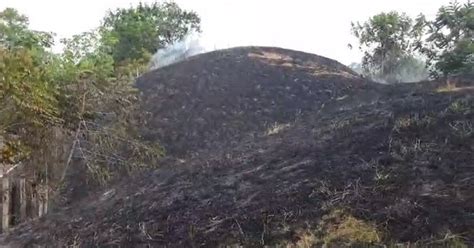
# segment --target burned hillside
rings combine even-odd
[[[327,58],[296,51],[274,48],[244,47],[217,51],[192,57],[185,61],[146,74],[138,80],[137,85],[142,92],[144,110],[149,113],[145,137],[154,141],[159,141],[165,147],[169,154],[182,156],[188,153],[205,149],[209,150],[218,149],[225,145],[235,145],[245,137],[255,136],[276,125],[287,124],[310,113],[317,112],[324,108],[326,103],[340,100],[363,90],[367,96],[371,89],[365,80],[338,62]]]
[[[183,62],[150,72],[139,79],[137,85],[142,92],[142,109],[148,114],[144,137],[162,144],[169,153],[156,170],[144,172],[122,180],[104,191],[52,213],[37,221],[19,226],[2,242],[13,247],[33,247],[37,245],[48,247],[213,247],[239,245],[246,247],[309,247],[374,246],[405,244],[446,247],[459,244],[474,245],[474,95],[472,78],[465,78],[452,85],[439,81],[399,85],[379,85],[364,79],[336,61],[314,55],[284,49],[251,47],[217,51],[192,57]]]

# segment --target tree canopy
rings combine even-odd
[[[416,19],[409,18],[406,14],[393,11],[391,12],[378,14],[363,23],[352,23],[352,33],[358,40],[360,50],[364,52],[362,64],[365,74],[375,79],[391,82],[397,82],[402,74],[409,73],[413,75],[426,74],[427,70],[420,65],[425,64],[434,76],[440,73],[444,75],[464,73],[473,73],[474,69],[473,61],[474,47],[473,41],[474,33],[474,11],[473,4],[470,0],[463,4],[454,2],[440,8],[434,20],[430,21],[421,13]]]
[[[52,168],[66,169],[71,162],[72,155],[81,157],[92,178],[100,183],[105,182],[116,174],[155,164],[151,161],[162,155],[161,146],[154,144],[149,144],[141,139],[139,132],[141,117],[136,109],[139,97],[133,85],[134,79],[147,69],[150,55],[163,46],[181,39],[189,33],[199,31],[199,18],[194,12],[184,11],[174,3],[148,5],[140,4],[136,7],[121,9],[107,13],[101,26],[96,29],[61,40],[64,50],[59,53],[52,53],[51,48],[54,44],[54,34],[29,29],[29,19],[14,9],[8,8],[0,13],[0,163],[26,163],[28,170],[41,171],[49,168],[51,181],[58,183],[64,179],[64,174],[52,172]],[[54,151],[69,146],[70,152],[60,154]]]
[[[440,72],[444,75],[462,73],[474,73],[474,21],[474,3],[468,0],[464,5],[457,2],[453,2],[446,6],[442,6],[437,13],[436,18],[432,21],[426,21],[424,18],[419,20],[419,25],[426,29],[427,38],[418,44],[419,49],[426,55],[430,64],[434,66],[432,69],[436,72]]]
[[[113,57],[115,62],[120,63],[127,61],[145,58],[148,58],[160,48],[177,41],[181,39],[186,35],[192,32],[200,32],[200,18],[195,12],[183,10],[175,2],[166,2],[164,3],[154,3],[150,5],[141,3],[137,7],[133,7],[126,9],[118,9],[114,11],[110,11],[104,18],[100,30],[103,45],[107,46],[108,50]]]
[[[400,80],[398,74],[407,68],[403,68],[406,62],[412,62],[416,60],[412,53],[413,42],[418,34],[414,29],[413,20],[404,13],[400,13],[393,11],[386,13],[384,12],[374,16],[364,23],[352,23],[352,34],[359,40],[359,49],[363,51],[364,55],[362,61],[362,65],[365,74],[369,75],[374,78],[392,82],[396,82]]]

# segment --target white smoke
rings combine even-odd
[[[153,70],[182,61],[192,56],[202,53],[207,52],[204,48],[200,43],[199,36],[193,34],[189,34],[181,40],[158,50],[152,57],[150,63],[150,70]]]
[[[408,57],[400,59],[397,66],[391,71],[387,73],[381,73],[380,68],[368,68],[368,70],[364,69],[361,63],[352,63],[348,66],[355,72],[361,74],[370,79],[376,82],[384,84],[400,83],[405,82],[416,82],[423,81],[429,79],[429,71],[423,58],[412,56],[408,56]]]

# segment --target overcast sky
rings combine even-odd
[[[187,9],[194,10],[202,17],[202,43],[207,49],[222,48],[247,45],[254,45],[275,46],[314,53],[335,59],[346,64],[360,60],[361,53],[356,50],[349,50],[347,44],[354,41],[350,34],[350,21],[362,21],[379,12],[393,10],[402,11],[414,17],[422,12],[431,18],[441,5],[449,4],[450,0],[363,0],[351,1],[333,0],[327,1],[305,0],[175,0],[181,7]],[[55,32],[59,37],[67,37],[97,27],[107,10],[119,7],[126,7],[137,4],[141,0],[0,0],[0,9],[7,7],[13,7],[29,17],[32,29]],[[142,0],[142,2],[155,2],[151,0]]]

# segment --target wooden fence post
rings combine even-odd
[[[31,218],[35,218],[37,216],[38,212],[38,206],[37,193],[36,188],[34,184],[29,183],[28,185],[29,187],[30,201],[31,205],[30,212]]]
[[[10,220],[10,188],[9,181],[8,177],[4,177],[2,181],[3,198],[2,207],[2,230],[3,232],[7,232],[9,228]]]
[[[38,217],[42,217],[44,209],[44,205],[42,199],[42,194],[38,193],[37,202],[38,200]]]
[[[44,214],[46,214],[48,213],[49,201],[49,190],[48,185],[46,185],[44,193],[44,210],[43,208]]]
[[[37,195],[38,202],[38,213],[39,217],[43,216],[43,215],[47,214],[48,208],[48,192],[47,187],[46,187],[43,185],[39,185],[38,190],[38,197]]]
[[[26,220],[26,206],[27,202],[26,195],[26,180],[25,178],[21,178],[19,182],[19,191],[20,209],[20,218],[19,222]]]

